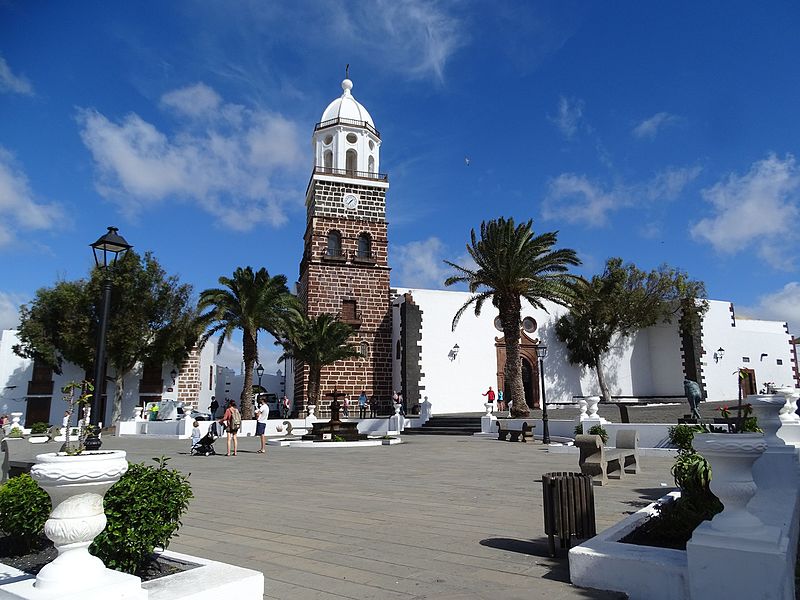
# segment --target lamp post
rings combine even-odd
[[[258,376],[258,383],[259,389],[257,397],[258,401],[262,392],[262,378],[265,370],[262,364],[258,362],[256,369],[255,369]]]
[[[97,426],[99,422],[103,383],[105,379],[105,365],[106,343],[111,293],[111,282],[108,269],[113,267],[119,258],[124,256],[132,246],[127,243],[125,239],[118,235],[117,227],[108,227],[108,231],[89,247],[92,248],[97,268],[99,269],[103,278],[103,292],[98,336],[95,355],[94,386],[90,418],[91,425]],[[93,439],[94,445],[99,448],[100,442],[95,429],[89,437]]]
[[[547,408],[545,386],[543,363],[544,358],[547,356],[547,345],[540,345],[536,347],[537,356],[539,359],[539,370],[541,382],[541,396],[542,418],[543,431],[542,440],[542,444],[550,444],[549,426]]]

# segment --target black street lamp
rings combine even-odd
[[[260,363],[259,362],[255,370],[258,376],[259,394],[259,398],[262,391],[262,378],[265,370],[262,364]]]
[[[547,354],[547,345],[540,345],[536,347],[537,356],[539,359],[539,368],[541,383],[541,396],[542,418],[543,431],[542,440],[542,444],[550,444],[549,426],[547,408],[545,388],[545,381],[544,376],[543,361]]]
[[[108,227],[108,232],[91,245],[97,267],[101,272],[103,279],[103,294],[98,336],[95,355],[94,388],[90,418],[91,425],[98,426],[103,386],[105,379],[105,365],[106,343],[110,305],[111,289],[111,282],[108,269],[114,266],[119,258],[123,257],[132,246],[117,233],[118,229],[114,227]],[[94,445],[99,448],[100,442],[98,438]],[[97,438],[96,432],[89,437]]]

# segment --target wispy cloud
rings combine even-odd
[[[53,229],[63,218],[63,212],[57,204],[37,201],[35,195],[31,189],[27,176],[9,151],[0,146],[0,247],[10,244],[16,237],[14,233],[18,230],[27,231]]]
[[[556,116],[548,116],[548,119],[555,124],[561,133],[568,139],[572,139],[579,130],[582,121],[585,104],[583,100],[561,96],[559,99],[558,110]]]
[[[392,286],[400,285],[411,288],[440,289],[444,287],[443,282],[450,273],[450,269],[443,262],[445,247],[442,241],[436,237],[430,237],[424,240],[413,241],[406,244],[390,246],[391,261],[394,266]]]
[[[28,79],[21,75],[15,75],[4,58],[0,55],[0,92],[13,93],[30,96],[34,95],[34,90],[32,85]]]
[[[580,224],[590,227],[599,227],[607,225],[611,214],[621,209],[634,207],[647,208],[656,202],[671,201],[677,198],[689,183],[695,179],[701,171],[701,167],[667,168],[648,181],[640,183],[618,183],[610,186],[606,186],[583,175],[572,173],[564,173],[550,181],[547,194],[542,205],[542,217],[548,220],[559,219],[569,223]]]
[[[442,83],[445,78],[445,68],[452,55],[466,43],[465,30],[459,18],[454,13],[452,2],[417,0],[379,0],[373,3],[363,3],[337,4],[335,10],[340,14],[337,20],[339,33],[344,34],[349,38],[348,42],[356,45],[391,68],[416,78],[431,78]]]
[[[796,335],[800,334],[800,282],[793,281],[786,284],[779,290],[762,295],[758,297],[756,305],[749,307],[736,306],[736,314],[739,315],[765,319],[783,321],[788,323],[790,332]]]
[[[638,139],[651,139],[655,138],[659,131],[668,126],[677,124],[681,122],[681,117],[665,112],[660,112],[644,120],[634,127],[631,134]]]
[[[172,131],[165,133],[133,112],[117,122],[92,109],[80,110],[79,117],[82,139],[92,155],[97,171],[97,189],[104,197],[117,204],[126,215],[133,218],[152,205],[174,198],[195,203],[203,210],[219,219],[224,226],[236,230],[248,230],[261,223],[277,226],[287,221],[285,210],[289,201],[297,201],[297,192],[281,188],[282,177],[306,165],[298,141],[304,138],[295,122],[271,111],[223,102],[215,90],[201,83],[165,93],[160,105],[179,119]]]
[[[800,170],[793,155],[788,155],[783,159],[771,154],[767,158],[752,164],[749,171],[743,175],[732,173],[711,187],[702,191],[703,198],[711,205],[712,215],[693,224],[690,229],[692,235],[696,240],[709,243],[717,252],[731,255],[753,247],[763,260],[774,268],[791,269],[797,256],[798,243],[791,243],[797,236],[796,226],[800,218]]]
[[[7,329],[16,329],[19,325],[19,306],[28,300],[23,294],[11,293],[0,291],[0,330]]]

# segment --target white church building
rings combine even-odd
[[[683,378],[695,379],[703,386],[708,400],[736,400],[738,396],[738,369],[747,369],[743,385],[745,394],[755,393],[767,384],[800,386],[795,340],[783,322],[737,318],[732,304],[724,301],[711,301],[702,319],[699,340],[686,339],[678,323],[650,327],[615,345],[605,358],[604,371],[614,399],[625,402],[683,399]],[[409,410],[426,398],[430,401],[434,415],[481,411],[486,400],[482,394],[490,387],[502,391],[505,350],[496,308],[487,302],[479,318],[470,310],[463,314],[454,332],[451,327],[453,317],[470,296],[467,292],[409,289],[397,289],[393,304],[393,382],[395,389],[403,390]],[[547,403],[572,403],[576,397],[601,394],[594,372],[568,363],[565,346],[555,335],[554,324],[567,309],[547,303],[548,312],[536,309],[523,300],[521,342],[524,387],[528,406],[538,407],[541,382],[535,348],[546,344],[548,351],[543,367]]]

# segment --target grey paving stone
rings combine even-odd
[[[466,437],[412,436],[401,446],[331,451],[271,447],[266,456],[254,453],[259,443],[253,438],[241,440],[239,457],[189,457],[187,442],[105,437],[105,447],[128,450],[130,460],[150,462],[150,457],[169,456],[169,465],[189,474],[195,496],[179,536],[172,541],[172,549],[261,570],[266,576],[266,598],[329,600],[354,599],[399,600],[548,599],[619,598],[617,594],[576,588],[569,583],[567,558],[550,559],[542,522],[541,474],[551,471],[577,471],[576,456],[550,453],[543,446]],[[669,491],[671,458],[645,457],[644,473],[594,489],[599,530]]]

